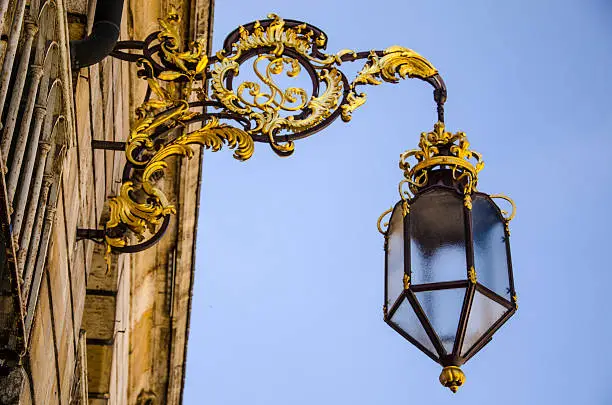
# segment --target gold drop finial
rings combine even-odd
[[[442,385],[450,389],[454,393],[456,393],[458,389],[465,381],[465,375],[459,367],[455,366],[447,366],[443,368],[443,369],[439,377],[439,380]]]

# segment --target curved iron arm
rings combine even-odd
[[[128,245],[120,247],[113,247],[112,251],[116,253],[134,253],[139,252],[145,250],[154,245],[158,242],[165,233],[170,223],[171,218],[169,214],[163,217],[163,221],[160,226],[152,236],[148,239],[143,242],[133,245]]]
[[[254,153],[254,142],[267,142],[279,156],[290,156],[294,151],[294,141],[308,137],[324,129],[339,117],[347,123],[356,109],[365,103],[367,95],[359,90],[365,86],[397,82],[402,78],[419,78],[433,87],[439,122],[444,120],[444,105],[447,94],[444,81],[429,61],[410,49],[394,46],[381,50],[359,52],[343,50],[333,54],[326,54],[327,36],[319,28],[299,21],[282,19],[272,13],[267,20],[252,22],[231,32],[224,42],[223,48],[213,58],[207,56],[203,40],[197,40],[184,49],[179,32],[179,15],[172,10],[166,19],[159,19],[161,30],[151,34],[143,41],[120,41],[110,55],[139,65],[138,75],[149,82],[144,102],[136,110],[136,119],[131,129],[125,150],[127,159],[120,194],[109,199],[110,217],[103,232],[108,254],[141,251],[156,243],[164,233],[175,210],[164,193],[156,184],[168,166],[167,159],[172,156],[193,156],[192,143],[217,152],[225,144],[234,149],[234,158],[245,161]],[[311,86],[308,90],[296,87],[282,88],[273,80],[283,74],[291,78],[303,73],[309,75]],[[365,65],[351,82],[340,69],[342,63],[365,60]],[[251,59],[258,82],[237,82],[238,71]],[[201,128],[191,132],[186,131],[189,125],[197,122],[202,123]],[[130,244],[130,234],[141,240],[135,245]]]

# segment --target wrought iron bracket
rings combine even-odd
[[[76,241],[85,240],[90,240],[103,242],[105,237],[105,229],[88,229],[78,228],[76,234]]]
[[[362,51],[342,50],[334,54],[326,53],[327,35],[318,28],[303,22],[283,19],[273,14],[266,20],[252,22],[238,28],[228,35],[221,50],[211,57],[207,56],[204,39],[199,39],[185,47],[180,33],[180,17],[173,9],[167,17],[159,20],[161,31],[152,33],[144,41],[119,41],[111,56],[137,64],[139,77],[147,80],[148,88],[144,101],[136,110],[136,117],[126,142],[92,141],[93,149],[125,150],[127,161],[119,194],[108,199],[110,215],[103,230],[77,230],[78,239],[103,239],[109,253],[133,252],[145,249],[157,242],[166,229],[175,209],[163,191],[157,187],[157,181],[168,166],[166,160],[172,156],[193,157],[192,145],[198,145],[216,152],[225,144],[234,150],[234,158],[244,161],[252,157],[255,142],[266,142],[278,156],[289,156],[295,151],[294,141],[308,137],[324,129],[339,117],[347,123],[355,110],[365,103],[367,96],[361,89],[365,86],[378,85],[384,82],[395,83],[404,78],[418,78],[433,86],[438,119],[442,123],[447,94],[444,82],[432,64],[413,50],[398,46],[392,46],[383,50]],[[295,87],[280,88],[278,80],[283,74],[291,80],[304,72],[312,86],[307,88]],[[344,63],[366,61],[356,78],[350,81],[340,68]],[[247,61],[251,61],[257,81],[237,81],[238,72]],[[192,124],[200,124],[200,129],[188,131]],[[131,246],[132,235],[138,239],[138,244]]]
[[[92,149],[96,150],[97,149],[107,150],[120,151],[125,151],[126,146],[126,142],[120,142],[100,140],[92,140],[91,143]]]

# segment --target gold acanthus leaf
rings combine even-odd
[[[319,53],[319,57],[315,57],[310,54],[315,44],[319,48],[324,47],[327,41],[326,37],[322,34],[314,39],[314,32],[307,28],[307,24],[302,24],[292,27],[286,27],[286,23],[282,18],[275,14],[269,14],[268,18],[274,20],[264,29],[259,21],[255,23],[251,31],[242,26],[239,29],[239,39],[232,46],[231,55],[226,55],[224,50],[218,52],[217,56],[219,60],[229,59],[236,60],[246,51],[269,47],[273,48],[271,52],[273,54],[279,56],[284,52],[285,48],[290,48],[312,62],[319,65],[328,67],[334,64],[341,64],[343,55],[357,55],[353,50],[342,50],[334,55]]]
[[[235,150],[234,157],[239,160],[248,160],[254,152],[254,143],[252,139],[245,131],[219,123],[216,118],[212,118],[202,128],[183,135],[163,147],[148,160],[143,170],[141,186],[137,186],[131,181],[123,183],[118,196],[109,199],[110,217],[106,224],[107,229],[115,228],[121,224],[127,226],[140,240],[147,230],[153,234],[165,216],[176,213],[175,207],[169,203],[168,199],[164,192],[156,186],[152,176],[156,173],[163,172],[168,168],[167,159],[173,156],[184,156],[190,159],[194,153],[189,145],[198,144],[213,151],[219,151],[224,143]],[[108,245],[118,247],[125,246],[127,242],[127,235],[117,237],[105,237]],[[138,202],[135,195],[138,190],[147,195],[140,198],[144,203]]]
[[[220,150],[225,142],[230,148],[235,149],[234,156],[237,159],[243,161],[249,159],[252,155],[254,151],[254,141],[244,130],[220,123],[217,119],[213,117],[201,128],[189,133],[180,136],[172,142],[160,149],[148,163],[143,176],[143,180],[148,178],[146,174],[151,166],[171,156],[181,155],[191,159],[193,152],[189,145],[194,144],[198,144],[215,152]]]
[[[129,181],[122,184],[119,195],[109,199],[110,217],[106,225],[107,229],[116,227],[120,224],[124,224],[133,232],[141,237],[146,230],[153,232],[164,216],[175,212],[174,206],[160,204],[157,197],[145,203],[140,203],[136,201],[133,194],[136,190],[133,182]]]
[[[249,106],[241,106],[239,103],[239,99],[237,94],[227,89],[224,83],[226,76],[231,72],[237,75],[239,72],[239,64],[233,60],[227,59],[222,59],[210,69],[211,78],[212,96],[223,104],[227,108],[231,111],[243,115],[249,115],[252,111]]]
[[[429,61],[413,50],[399,46],[391,46],[383,51],[383,56],[379,57],[376,52],[372,52],[369,57],[369,60],[353,82],[352,85],[366,84],[375,85],[382,84],[381,79],[388,82],[397,83],[400,78],[417,78],[426,79],[435,75],[437,71]]]
[[[142,189],[148,196],[150,201],[156,201],[162,208],[165,216],[165,207],[170,207],[167,197],[161,190],[154,185],[156,182],[151,180],[155,173],[163,173],[168,166],[167,159],[172,156],[183,156],[188,158],[192,157],[194,152],[189,145],[194,144],[198,144],[213,151],[220,150],[224,142],[231,148],[235,149],[234,157],[239,160],[246,160],[251,157],[254,151],[254,143],[252,139],[245,131],[219,123],[217,119],[213,118],[203,127],[187,134],[181,136],[172,142],[164,146],[151,157],[144,168],[142,176]]]
[[[365,103],[367,99],[366,93],[356,93],[352,90],[347,96],[346,103],[341,106],[342,111],[341,113],[341,117],[344,122],[349,122],[352,118],[352,112],[359,107]]]
[[[410,49],[399,46],[391,46],[383,51],[383,56],[379,56],[375,50],[371,52],[366,63],[355,79],[350,85],[351,90],[346,98],[346,103],[342,105],[342,119],[346,122],[350,121],[352,116],[352,112],[366,102],[366,93],[357,93],[354,88],[358,85],[379,85],[384,81],[392,83],[397,83],[399,79],[416,78],[426,79],[437,74],[437,71],[429,61],[414,51]]]
[[[157,38],[160,43],[163,57],[179,69],[179,71],[175,71],[171,70],[162,72],[157,76],[158,80],[171,81],[183,76],[187,76],[191,81],[196,74],[202,73],[208,63],[208,58],[206,54],[205,39],[199,38],[195,41],[190,43],[187,51],[181,53],[181,47],[182,41],[180,33],[180,26],[181,18],[177,11],[173,8],[169,13],[167,18],[158,20],[161,29],[157,36]]]
[[[163,174],[168,167],[167,159],[173,156],[184,156],[191,158],[194,154],[189,144],[198,144],[213,151],[219,151],[224,143],[235,149],[234,157],[242,161],[251,157],[254,151],[254,140],[243,130],[222,124],[215,118],[210,119],[201,129],[185,134],[156,151],[151,136],[155,129],[161,126],[169,128],[183,126],[182,122],[194,116],[194,112],[190,111],[188,99],[192,91],[199,89],[192,86],[196,76],[204,71],[208,63],[203,40],[194,41],[186,52],[180,52],[179,17],[175,11],[171,11],[169,17],[160,21],[161,30],[158,36],[164,58],[175,65],[179,70],[166,70],[154,77],[152,64],[144,59],[138,61],[145,69],[145,77],[155,98],[145,101],[136,111],[137,119],[133,125],[126,146],[127,159],[136,167],[143,170],[141,178],[137,183],[128,180],[122,184],[118,195],[109,199],[110,216],[106,224],[107,231],[123,226],[130,230],[141,241],[146,232],[154,233],[167,215],[176,213],[175,207],[169,201],[164,192],[155,185],[157,179],[154,174]],[[185,97],[174,98],[168,90],[160,85],[160,81],[172,81],[181,77],[187,77]],[[122,247],[127,245],[129,236],[124,231],[114,235],[112,231],[106,234],[107,257],[110,253],[110,247]],[[142,154],[142,148],[147,150]]]

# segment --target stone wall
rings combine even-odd
[[[53,167],[57,180],[49,183],[46,210],[38,213],[48,226],[31,235],[44,241],[45,229],[49,235],[45,253],[36,263],[28,293],[17,293],[23,313],[16,312],[23,325],[21,362],[0,370],[0,403],[45,404],[178,404],[182,402],[189,317],[193,277],[194,244],[200,183],[201,153],[190,160],[173,160],[162,186],[177,207],[177,215],[160,243],[142,253],[114,256],[110,269],[105,264],[103,246],[90,241],[77,241],[76,228],[101,228],[108,214],[105,202],[108,197],[117,194],[125,159],[123,152],[92,148],[92,140],[124,142],[128,136],[131,119],[146,90],[146,83],[136,77],[135,66],[109,57],[97,65],[71,73],[66,52],[68,40],[82,37],[90,24],[96,0],[56,0],[57,26],[60,58],[54,68],[60,77],[63,70],[64,107],[63,148],[52,149],[59,156]],[[126,0],[121,29],[121,39],[141,39],[157,28],[157,19],[165,13],[171,2],[164,0]],[[175,2],[185,23],[184,30],[192,39],[195,34],[210,36],[211,4],[209,0]],[[11,16],[19,2],[10,0],[6,14]],[[25,12],[40,6],[42,2],[31,0]],[[11,19],[5,19],[5,33],[11,30]],[[23,275],[15,285],[23,286]],[[3,41],[0,52],[7,49]]]

